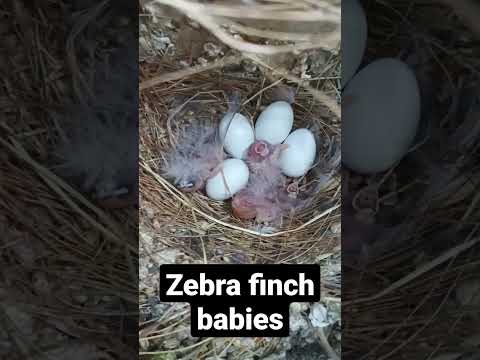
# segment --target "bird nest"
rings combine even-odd
[[[273,81],[255,76],[245,76],[238,72],[241,67],[233,65],[218,71],[201,72],[174,82],[166,81],[141,93],[140,147],[141,161],[140,190],[142,219],[155,225],[155,231],[168,246],[181,248],[192,257],[211,262],[248,262],[269,263],[313,261],[329,254],[339,245],[338,234],[332,225],[339,222],[340,188],[336,168],[327,166],[339,152],[339,121],[311,93],[300,86],[294,88],[282,83],[281,79]],[[241,112],[254,120],[263,107],[276,100],[294,95],[294,128],[307,127],[317,136],[318,154],[316,163],[300,184],[309,187],[315,186],[320,190],[311,195],[311,203],[301,211],[286,215],[279,224],[274,225],[237,219],[232,213],[230,200],[221,202],[211,200],[202,192],[182,193],[159,171],[166,160],[165,155],[173,149],[178,138],[189,126],[199,123],[217,125],[227,110],[229,96],[234,91],[242,102]],[[144,62],[142,72],[149,79],[148,73],[157,68]],[[173,71],[169,65],[162,64],[164,71]]]
[[[362,227],[353,227],[347,237],[346,230],[353,225],[347,223],[347,216],[343,216],[343,243],[370,239],[377,230],[377,240],[365,246],[361,255],[343,256],[342,273],[342,355],[349,359],[368,359],[435,358],[448,352],[452,359],[460,358],[461,354],[479,353],[478,307],[480,303],[478,258],[480,254],[478,190],[479,181],[478,132],[473,124],[478,123],[478,90],[479,47],[470,29],[454,15],[455,9],[427,2],[414,5],[407,1],[395,0],[385,4],[379,1],[364,1],[368,16],[369,40],[366,63],[383,56],[400,57],[414,67],[420,86],[423,110],[422,125],[416,146],[397,166],[382,174],[366,177],[346,171],[343,183],[345,192],[342,204],[344,210],[354,208],[358,215],[371,221]],[[433,18],[446,19],[440,23],[431,23]],[[460,6],[462,2],[451,1],[451,5]],[[380,222],[388,225],[388,229],[381,229]]]

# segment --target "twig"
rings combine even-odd
[[[372,296],[366,297],[351,301],[345,302],[344,305],[348,305],[371,301],[376,300],[394,291],[408,283],[416,278],[429,271],[441,264],[456,256],[472,247],[478,243],[480,243],[480,236],[457,246],[445,252],[445,253],[420,267],[413,272],[395,282],[389,286],[387,288]]]
[[[282,41],[292,41],[316,43],[319,44],[323,42],[325,48],[334,48],[338,43],[340,39],[339,33],[335,32],[328,34],[295,33],[284,32],[268,30],[258,29],[233,22],[227,23],[230,28],[241,33],[251,36],[266,38]]]
[[[154,0],[154,2],[174,7],[181,12],[200,14],[209,14],[213,16],[235,18],[286,21],[292,21],[292,19],[304,22],[317,22],[321,21],[325,22],[340,23],[340,19],[341,13],[339,8],[331,5],[324,1],[321,3],[317,1],[315,8],[311,6],[299,6],[296,1],[291,1],[287,4],[275,5],[257,5],[253,7],[249,5],[231,5],[205,4],[184,0]]]
[[[122,246],[126,246],[131,251],[137,252],[138,250],[126,241],[119,233],[112,232],[106,227],[98,222],[78,206],[67,194],[64,189],[81,203],[92,211],[108,224],[112,225],[111,221],[106,214],[93,205],[78,192],[65,183],[49,170],[34,160],[29,155],[19,142],[12,138],[13,145],[2,139],[0,139],[0,145],[2,145],[35,169],[37,173],[71,208],[78,212],[80,216],[84,217],[91,225],[99,230],[114,242]]]
[[[167,82],[174,81],[188,77],[202,72],[211,70],[238,63],[239,61],[239,56],[229,56],[223,58],[219,60],[205,65],[201,65],[195,66],[169,73],[160,75],[147,80],[141,82],[139,86],[139,90],[142,91],[160,84]]]
[[[214,338],[210,337],[212,338],[207,338],[201,341],[185,347],[172,350],[161,351],[141,352],[138,354],[143,355],[154,355],[169,354],[179,352],[183,352],[187,350],[193,349],[208,342],[213,340]]]
[[[322,104],[325,106],[334,114],[340,119],[341,113],[340,107],[337,102],[327,95],[324,92],[314,88],[307,84],[302,80],[294,76],[289,74],[287,70],[279,68],[272,68],[258,57],[252,54],[244,54],[245,57],[260,65],[265,68],[269,69],[273,74],[277,74],[290,81],[296,83],[304,88]]]
[[[243,18],[268,19],[281,20],[314,21],[316,22],[329,21],[340,25],[340,13],[312,9],[301,11],[276,11],[272,12],[271,9],[266,11],[260,6],[255,9],[246,6],[242,6],[235,10],[232,6],[224,7],[216,5],[208,6],[183,0],[155,0],[155,2],[173,7],[201,25],[221,41],[230,47],[241,52],[271,55],[281,53],[300,51],[325,47],[326,44],[324,38],[317,37],[315,41],[301,42],[296,44],[272,46],[270,45],[262,45],[250,42],[237,38],[232,35],[222,27],[223,19],[214,16],[227,16]],[[334,31],[334,32],[339,39],[339,31]]]
[[[459,18],[469,27],[476,37],[480,39],[480,24],[478,20],[480,13],[480,5],[474,1],[470,0],[441,0],[441,2],[448,6],[452,8]]]
[[[340,360],[339,356],[334,350],[329,343],[327,338],[324,333],[323,328],[317,328],[316,330],[315,328],[315,333],[320,342],[321,347],[322,347],[331,359],[336,360]]]

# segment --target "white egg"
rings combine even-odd
[[[209,197],[215,200],[225,200],[231,197],[236,193],[241,190],[247,185],[249,177],[249,170],[245,162],[239,159],[227,159],[222,164],[222,171],[221,171],[211,178],[206,181],[206,192]]]
[[[316,144],[314,136],[310,130],[302,128],[294,131],[288,136],[284,143],[289,146],[281,152],[280,159],[280,166],[283,173],[288,176],[293,177],[299,177],[306,174],[313,164],[316,154]]]
[[[254,142],[254,131],[249,121],[243,114],[228,112],[222,119],[219,126],[219,133],[220,137],[223,141],[224,147],[229,154],[238,159],[242,159],[246,153],[246,151],[250,145]]]
[[[264,140],[274,145],[282,143],[286,138],[292,129],[294,116],[292,107],[288,102],[282,101],[278,101],[272,103],[263,110],[256,121],[255,128],[255,136],[257,140]]]
[[[411,69],[404,63],[398,60],[390,58],[384,58],[371,63],[363,69],[354,77],[345,90],[342,99],[342,161],[346,166],[355,171],[366,174],[384,171],[400,160],[407,152],[411,146],[416,134],[420,116],[420,95],[417,80]]]
[[[357,70],[363,58],[367,40],[367,24],[365,12],[358,0],[342,0],[342,12],[341,33],[342,38],[341,42],[342,60],[341,64],[342,70],[342,86],[344,86],[353,76]]]

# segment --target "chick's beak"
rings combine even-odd
[[[261,141],[258,141],[254,146],[254,152],[263,157],[266,157],[269,153],[269,149],[267,144]]]

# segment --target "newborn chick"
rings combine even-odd
[[[187,192],[191,192],[196,191],[204,187],[206,180],[217,173],[221,164],[225,157],[220,139],[218,138],[217,128],[211,125],[202,124],[204,125],[195,125],[187,129],[175,148],[166,157],[166,162],[162,169],[165,176],[173,180],[174,184],[181,190]]]
[[[282,144],[276,145],[272,145],[266,141],[261,140],[257,140],[248,148],[245,160],[251,172],[256,173],[263,173],[268,172],[271,176],[276,178],[282,176],[278,161],[282,150],[283,150],[289,145]]]
[[[247,151],[246,160],[250,170],[250,177],[247,187],[234,196],[232,202],[232,210],[234,215],[241,219],[255,219],[259,222],[269,222],[280,220],[283,215],[290,210],[296,208],[303,202],[296,198],[299,189],[293,184],[288,184],[287,178],[281,172],[278,161],[281,151],[287,147],[284,145],[272,145],[265,141],[260,141],[256,140]]]
[[[255,175],[251,180],[246,188],[235,195],[232,201],[232,209],[235,216],[241,219],[255,219],[259,222],[275,222],[281,220],[282,217],[291,210],[296,209],[306,202],[296,198],[296,192],[291,190],[296,188],[290,185],[286,186],[286,178],[282,178],[279,184],[272,184],[272,181],[263,176]]]

